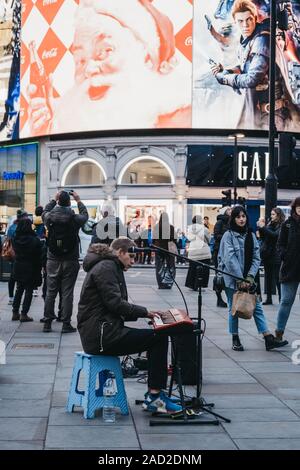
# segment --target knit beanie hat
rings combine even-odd
[[[150,63],[153,69],[161,73],[166,73],[172,69],[174,64],[175,44],[173,25],[169,18],[154,7],[151,0],[80,0],[80,8],[90,7],[94,9],[97,13],[111,18],[117,21],[121,26],[129,29],[139,41],[143,43],[146,53],[145,62]]]
[[[226,211],[231,208],[229,207],[231,206],[224,206],[226,207],[221,207],[223,208],[219,209],[219,214],[221,215],[225,215]]]

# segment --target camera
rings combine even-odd
[[[72,196],[74,192],[74,190],[70,189],[72,190],[68,190],[70,191],[68,192],[70,196]]]

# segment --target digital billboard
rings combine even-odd
[[[22,27],[21,104],[22,111],[20,127],[20,137],[111,129],[166,128],[191,127],[192,25],[193,9],[191,0],[71,0],[24,0],[23,5]]]
[[[199,129],[268,130],[269,112],[270,0],[11,0],[0,0],[0,141],[12,139],[91,131],[174,128]],[[287,27],[276,27],[276,76],[275,119],[277,131],[300,132],[300,0],[280,2]]]
[[[194,0],[193,82],[193,127],[199,128],[267,130],[269,125],[269,82],[270,0],[211,0],[207,2],[200,0]],[[300,0],[289,2],[280,2],[283,9],[281,14],[286,22],[287,30],[276,28],[276,61],[275,122],[278,131],[300,132]]]
[[[19,120],[20,98],[20,45],[21,23],[21,0],[14,0],[10,1],[4,0],[0,0],[0,141],[13,139],[17,139],[19,134]]]

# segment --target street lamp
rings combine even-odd
[[[228,136],[228,139],[233,140],[234,140],[234,152],[233,171],[233,176],[234,196],[234,205],[236,205],[237,201],[237,171],[238,151],[238,144],[237,146],[238,139],[242,139],[246,136],[242,133],[236,133]]]

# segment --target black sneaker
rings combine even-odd
[[[232,349],[236,351],[244,351],[244,348],[240,341],[239,337],[236,333],[235,335],[232,335]]]
[[[221,298],[222,299],[218,299],[217,302],[217,307],[223,308],[227,308],[228,306],[226,302]]]
[[[65,333],[73,333],[77,331],[77,329],[70,324],[63,324],[62,331],[60,332]]]
[[[44,323],[43,332],[46,333],[52,332],[51,323],[52,322],[47,321]]]
[[[266,350],[268,351],[274,349],[282,347],[288,344],[288,341],[284,340],[279,340],[281,339],[276,338],[271,334],[264,336]]]

